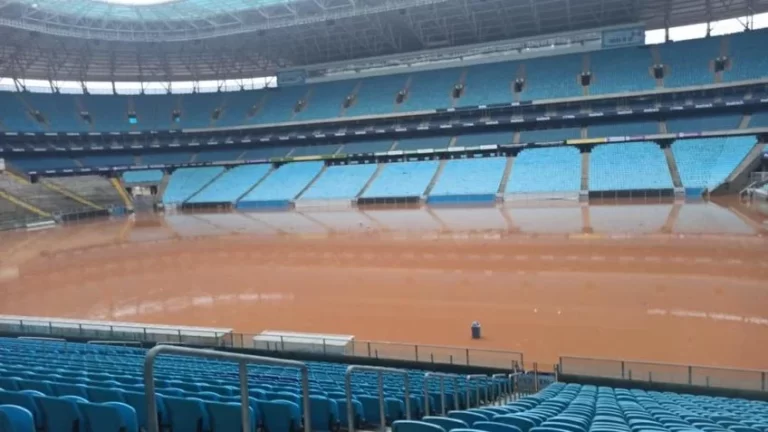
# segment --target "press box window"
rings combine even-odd
[[[138,124],[138,119],[135,112],[131,112],[129,113],[128,114],[128,122],[133,125]]]

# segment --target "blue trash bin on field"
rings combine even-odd
[[[471,326],[471,331],[472,339],[481,339],[481,326],[479,322],[478,321],[474,321]]]

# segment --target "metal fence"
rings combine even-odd
[[[317,354],[392,360],[412,361],[437,364],[463,365],[494,368],[513,371],[524,369],[525,365],[523,353],[502,350],[474,349],[459,347],[375,341],[354,340],[341,350],[333,340],[318,339],[315,343],[302,345],[301,351]],[[236,348],[253,348],[253,338],[258,335],[254,334],[231,333],[224,338],[224,345]],[[267,350],[278,352],[285,351],[296,351],[296,346],[281,339],[266,345]]]
[[[560,357],[559,372],[566,375],[578,375],[646,382],[650,382],[676,384],[758,391],[768,391],[767,372],[758,370],[735,369],[693,365],[684,365],[654,362],[616,360],[580,357]]]

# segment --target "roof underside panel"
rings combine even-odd
[[[119,7],[94,0],[36,0],[37,8],[30,0],[0,0],[0,76],[59,80],[138,81],[198,80],[253,77],[271,74],[279,68],[300,66],[518,38],[641,22],[649,29],[689,24],[746,15],[768,11],[768,0],[293,0],[176,0],[166,4],[136,8]],[[126,19],[140,13],[142,20]]]

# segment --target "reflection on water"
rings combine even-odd
[[[710,202],[684,204],[608,205],[557,207],[537,207],[440,208],[320,210],[283,212],[223,213],[178,213],[165,215],[166,226],[175,236],[190,236],[223,235],[238,233],[270,235],[355,233],[376,232],[483,232],[535,234],[648,234],[659,233],[753,235],[761,233],[765,228],[735,209]],[[145,236],[137,226],[132,239],[139,240]]]

